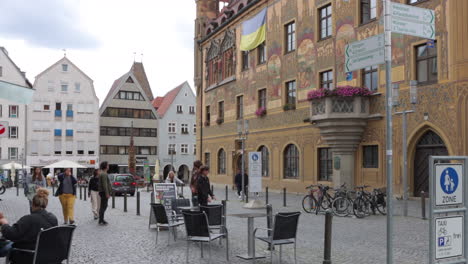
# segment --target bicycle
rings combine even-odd
[[[306,213],[311,213],[315,210],[316,210],[317,201],[315,197],[314,198],[314,193],[318,191],[318,189],[313,189],[318,186],[316,185],[311,185],[305,188],[308,190],[309,190],[309,194],[306,195],[303,199],[302,204],[303,208]]]
[[[355,192],[347,190],[346,185],[344,184],[337,189],[335,189],[335,198],[332,202],[332,207],[334,214],[338,216],[345,217],[349,215],[350,214],[350,210],[349,209],[353,203],[354,202],[351,196],[353,194],[355,194]]]
[[[358,189],[357,196],[353,203],[353,212],[357,218],[363,218],[369,215],[371,210],[374,215],[376,214],[375,210],[379,211],[380,214],[385,215],[386,213],[386,208],[385,193],[378,189],[374,189],[371,193],[364,190],[371,186],[363,185],[365,186],[360,186],[356,187],[357,191]]]

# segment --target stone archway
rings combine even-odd
[[[448,155],[448,150],[443,140],[437,133],[432,130],[427,130],[418,140],[416,144],[413,162],[413,186],[412,190],[414,196],[420,196],[422,190],[426,193],[429,191],[429,167],[428,160],[429,156],[443,156]]]
[[[181,165],[178,170],[177,177],[186,183],[188,183],[190,174],[189,169],[190,168],[186,165]]]
[[[168,174],[171,170],[174,171],[175,171],[174,167],[172,166],[170,165],[172,164],[169,164],[165,166],[163,170],[163,177],[164,181],[166,179]]]

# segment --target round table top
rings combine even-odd
[[[252,218],[261,217],[265,217],[268,215],[265,213],[241,213],[237,214],[228,214],[228,216],[231,216],[241,218]]]

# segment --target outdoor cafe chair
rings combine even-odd
[[[210,228],[209,223],[208,217],[206,213],[201,211],[189,211],[185,210],[181,213],[183,213],[185,224],[187,236],[187,241],[186,262],[189,263],[189,250],[190,242],[200,242],[201,254],[202,259],[203,257],[203,243],[208,243],[209,249],[209,263],[211,263],[211,241],[225,237],[226,241],[226,258],[229,262],[229,245],[228,236],[227,232],[223,233],[213,233]]]
[[[289,244],[294,244],[294,257],[295,263],[297,263],[296,252],[296,244],[297,230],[299,217],[301,213],[299,212],[289,212],[285,213],[277,213],[274,218],[273,229],[257,228],[254,231],[254,237],[270,245],[271,263],[273,263],[273,253],[275,244],[280,246],[279,254],[279,263],[281,264],[282,256],[282,245]],[[266,230],[272,232],[266,237],[256,236],[256,232],[259,230]],[[253,256],[254,254],[253,260],[255,263],[255,242],[254,244]]]
[[[227,229],[225,225],[225,217],[223,211],[223,205],[221,204],[214,204],[210,205],[200,206],[200,211],[205,212],[208,218],[208,223],[211,230],[219,230],[219,233],[227,233]],[[221,241],[220,239],[220,243],[221,245]]]
[[[169,218],[167,215],[166,209],[164,205],[160,204],[153,203],[151,205],[154,215],[156,219],[156,227],[157,232],[156,235],[156,243],[157,245],[159,232],[161,227],[167,228],[169,232],[168,233],[168,244],[170,243],[170,239],[171,233],[170,235],[171,231],[174,237],[174,242],[176,239],[176,228],[179,226],[185,224],[181,221],[178,221],[176,216],[173,213]]]
[[[176,213],[178,221],[179,220],[183,220],[182,210],[181,207],[185,207],[186,208],[191,206],[190,199],[172,199],[171,202],[172,210]]]
[[[6,259],[6,263],[18,263],[16,262],[12,262],[11,257],[14,261],[14,255],[25,254],[30,254],[32,260],[33,260],[32,264],[59,264],[66,260],[66,263],[69,263],[69,257],[71,249],[73,233],[76,227],[75,225],[62,225],[40,231],[37,238],[36,245],[34,250],[21,249],[17,248],[12,248]]]

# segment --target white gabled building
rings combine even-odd
[[[9,100],[0,98],[0,121],[8,122],[9,126],[6,137],[0,138],[0,165],[14,161],[21,164],[23,155],[26,150],[26,105],[17,103]],[[27,89],[32,89],[32,85],[25,76],[25,73],[20,70],[9,56],[7,51],[4,47],[0,47],[0,82],[4,82],[9,84],[21,86]]]
[[[61,160],[70,160],[78,163],[88,168],[87,172],[82,169],[74,172],[76,176],[89,175],[99,162],[98,156],[99,144],[99,100],[96,95],[92,79],[89,77],[65,56],[37,76],[34,85],[36,91],[31,104],[28,108],[28,142],[27,165],[32,166],[45,166]]]
[[[158,120],[160,133],[158,138],[160,151],[159,154],[161,174],[166,178],[168,173],[171,169],[174,170],[179,178],[187,182],[192,168],[196,152],[196,97],[189,84],[185,82],[168,92],[162,97],[158,97],[153,101],[153,105],[157,111],[158,115],[161,118]]]

